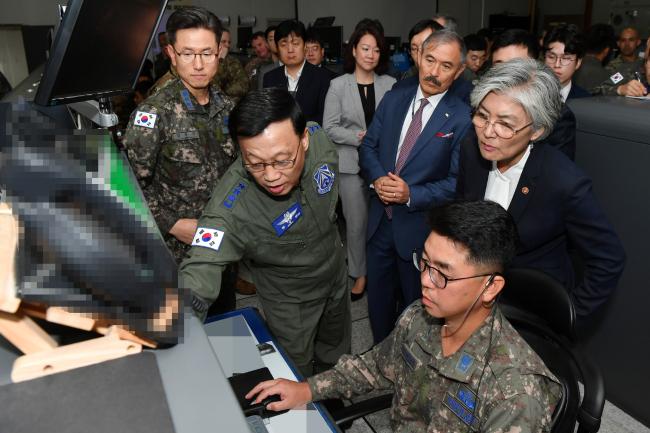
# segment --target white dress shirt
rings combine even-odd
[[[533,145],[531,143],[527,148],[522,158],[514,165],[502,173],[497,167],[497,161],[492,161],[492,167],[489,173],[484,199],[498,203],[507,210],[511,202],[514,195],[526,162],[530,154]]]
[[[561,88],[561,95],[563,102],[566,102],[567,99],[571,89],[572,83],[570,80],[567,85]]]
[[[303,71],[306,60],[304,60],[303,63],[297,73],[295,80],[287,71],[287,69],[285,65],[284,71],[288,81],[288,91],[291,92],[297,92],[298,82]]]

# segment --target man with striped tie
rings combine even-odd
[[[452,83],[464,71],[465,49],[463,40],[454,32],[443,30],[432,34],[424,41],[420,54],[419,81],[417,85],[396,89],[386,94],[378,109],[359,150],[361,173],[373,191],[369,210],[367,255],[368,265],[368,310],[375,343],[382,341],[391,331],[396,319],[404,308],[421,296],[419,274],[412,265],[411,258],[414,250],[421,249],[428,232],[426,217],[428,208],[454,198],[458,165],[459,143],[471,124],[470,109],[464,102],[447,92]]]

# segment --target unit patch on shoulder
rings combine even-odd
[[[134,126],[140,126],[148,128],[154,128],[157,118],[157,114],[149,113],[150,112],[137,111],[134,121]]]
[[[193,241],[191,245],[196,246],[208,248],[213,250],[218,251],[224,236],[224,232],[220,230],[209,228],[199,227],[196,232]]]
[[[327,164],[324,164],[315,171],[313,178],[315,182],[317,189],[318,194],[322,195],[330,192],[334,184],[335,177],[336,177],[335,173],[331,170]]]
[[[317,124],[313,124],[315,125],[308,126],[308,129],[309,135],[313,135],[317,130],[321,129],[321,126]]]
[[[242,182],[239,182],[228,195],[223,202],[224,207],[228,209],[232,209],[237,199],[242,192],[246,188],[246,184]]]
[[[296,202],[288,209],[272,222],[273,227],[277,235],[277,236],[281,236],[297,221],[301,218],[302,214],[302,209],[300,203]]]
[[[612,84],[617,84],[624,79],[623,75],[619,72],[616,73],[610,77],[610,80],[614,83]]]

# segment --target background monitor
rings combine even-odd
[[[54,105],[86,100],[128,92],[132,89],[136,82],[147,52],[166,6],[167,0],[113,0],[109,1],[85,0],[70,0],[62,21],[58,30],[34,102],[40,105]]]
[[[319,27],[318,32],[323,42],[323,47],[325,50],[325,57],[330,60],[340,59],[342,56],[343,31],[341,26],[335,26],[331,27]]]

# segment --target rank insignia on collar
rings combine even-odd
[[[334,184],[335,177],[336,177],[335,173],[331,170],[327,164],[324,164],[318,168],[314,174],[313,178],[315,182],[317,189],[318,194],[322,195],[330,192]]]
[[[181,92],[181,97],[188,110],[194,110],[194,106],[191,100],[189,91],[187,89],[183,89]]]
[[[467,373],[469,369],[472,365],[474,361],[474,358],[466,353],[462,353],[462,354],[456,366],[456,368],[459,372],[463,373]]]
[[[281,236],[301,218],[302,214],[302,209],[299,203],[297,201],[288,209],[272,222],[273,227],[277,235],[277,236]]]

